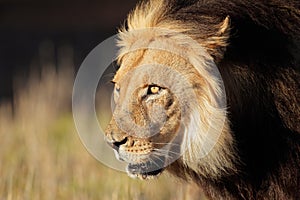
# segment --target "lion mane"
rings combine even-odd
[[[186,135],[183,139],[187,144],[188,153],[183,160],[179,159],[168,166],[167,170],[174,175],[183,179],[197,183],[210,199],[300,199],[300,55],[300,4],[298,0],[267,1],[247,0],[151,0],[140,2],[137,6],[129,15],[125,26],[120,31],[120,43],[121,49],[118,62],[122,62],[125,53],[134,46],[137,41],[150,43],[156,40],[162,45],[172,46],[178,52],[188,54],[189,62],[196,67],[198,58],[212,59],[219,71],[224,84],[227,100],[226,111],[220,114],[226,116],[225,125],[220,142],[204,158],[200,157],[197,142],[201,142],[201,135],[193,141]],[[204,69],[202,75],[211,88],[203,91],[216,94],[219,86],[213,72]],[[198,114],[202,111],[196,109],[190,120],[191,126],[199,128],[188,131],[195,132],[200,132],[202,123]],[[187,35],[198,43],[204,49],[195,49],[193,44],[179,34]],[[170,35],[157,32],[152,28],[158,28],[173,31],[177,34]],[[149,28],[149,31],[132,34],[130,32]],[[218,102],[218,94],[209,100]],[[219,129],[217,119],[214,129]]]

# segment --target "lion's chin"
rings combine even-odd
[[[128,164],[127,168],[127,172],[130,177],[135,178],[139,178],[143,180],[156,178],[157,177],[161,174],[164,169],[163,166],[161,168],[155,163],[148,161],[149,162],[134,164]]]

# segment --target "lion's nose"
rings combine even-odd
[[[128,139],[126,136],[123,140],[119,141],[117,141],[113,142],[113,143],[114,148],[113,146],[114,150],[116,147],[118,150],[120,146],[124,144],[126,144],[126,143]]]
[[[120,141],[114,141],[111,143],[111,147],[116,150],[118,151],[118,150],[121,145],[126,144],[126,143],[128,139],[126,136],[125,138]]]

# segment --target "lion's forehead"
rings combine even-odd
[[[167,69],[173,70],[179,73],[192,74],[190,73],[196,74],[197,72],[193,66],[189,62],[189,61],[184,58],[169,51],[153,49],[149,49],[145,50],[139,50],[132,52],[127,53],[120,58],[120,68],[117,72],[114,78],[114,82],[120,83],[122,80],[131,79],[134,71],[140,67],[142,69],[136,73],[135,78],[142,77],[144,78],[144,83],[146,84],[149,78],[156,76],[163,78],[167,78],[164,70],[157,69],[158,66],[163,67]],[[151,69],[150,66],[157,66],[155,67]]]

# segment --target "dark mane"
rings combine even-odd
[[[237,149],[243,165],[239,166],[240,174],[233,176],[225,176],[218,181],[206,179],[193,174],[195,180],[208,191],[208,195],[217,199],[223,197],[216,195],[215,191],[227,194],[229,199],[235,198],[256,199],[284,199],[288,198],[299,199],[300,195],[300,89],[300,2],[291,0],[287,1],[252,1],[234,0],[230,1],[218,0],[196,1],[198,0],[183,1],[167,0],[168,17],[186,23],[193,23],[197,33],[190,34],[204,39],[216,32],[215,26],[228,16],[230,17],[231,27],[228,43],[222,59],[218,60],[217,64],[225,84],[229,109],[229,118],[231,122],[231,128],[237,143]]]
[[[254,24],[257,26],[280,33],[284,33],[288,36],[294,35],[295,36],[299,36],[300,28],[300,2],[296,0],[284,0],[280,1],[276,0],[265,1],[245,0],[231,0],[233,1],[222,0],[165,0],[166,9],[168,9],[168,16],[177,20],[192,21],[201,24],[205,24],[209,25],[211,22],[208,17],[221,20],[228,16],[236,23],[243,24]]]
[[[218,24],[228,16],[230,17],[231,27],[230,47],[237,49],[239,52],[238,54],[244,57],[251,57],[247,59],[253,60],[253,57],[262,59],[262,57],[276,63],[282,59],[290,60],[289,53],[295,49],[293,42],[300,39],[300,2],[296,0],[280,1],[275,0],[269,1],[258,1],[254,0],[250,1],[236,0],[231,1],[221,0],[208,0],[202,1],[190,0],[184,1],[166,0],[167,9],[169,9],[168,16],[174,20],[193,23],[198,32],[198,37],[206,37],[215,33],[214,26]]]

